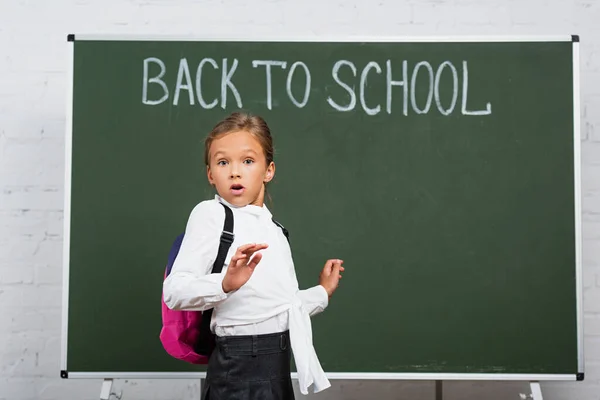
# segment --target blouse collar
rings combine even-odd
[[[270,218],[273,217],[271,213],[265,205],[261,206],[253,205],[240,206],[236,206],[228,202],[223,198],[217,194],[215,195],[215,199],[220,202],[235,210],[259,216],[264,215]]]

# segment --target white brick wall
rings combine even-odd
[[[0,390],[0,400],[48,399],[53,400],[98,399],[100,381],[59,379],[62,226],[66,73],[67,33],[174,34],[217,35],[244,34],[249,30],[258,35],[288,34],[306,36],[346,35],[549,34],[581,34],[582,133],[583,236],[586,382],[580,383],[542,383],[546,400],[600,400],[600,0],[356,0],[334,1],[312,0],[297,1],[123,0],[0,0]],[[429,382],[334,381],[334,387],[320,395],[308,397],[323,399],[432,399],[435,387]],[[124,392],[123,399],[187,400],[199,398],[198,382],[185,380],[115,381],[115,390]],[[518,399],[518,393],[528,390],[522,383],[449,382],[445,384],[445,399]]]

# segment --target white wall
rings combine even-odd
[[[243,35],[247,32],[268,37],[279,34],[307,36],[347,35],[548,34],[579,34],[581,38],[583,209],[583,236],[586,379],[584,383],[543,383],[542,388],[546,399],[559,400],[600,399],[600,1],[594,0],[342,0],[336,1],[218,0],[52,0],[0,0],[0,391],[0,400],[50,399],[55,400],[95,399],[99,397],[100,381],[59,379],[64,151],[67,33],[75,33]],[[332,389],[310,399],[434,399],[434,385],[430,382],[335,381]],[[187,400],[199,398],[198,382],[184,380],[116,381],[115,390],[124,392],[123,399]],[[524,384],[458,382],[445,384],[445,399],[519,399],[519,392],[528,391]]]

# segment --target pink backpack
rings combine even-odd
[[[169,309],[165,303],[163,294],[162,299],[162,328],[160,334],[160,340],[166,352],[175,358],[194,364],[207,364],[215,345],[214,336],[210,329],[210,323],[212,315],[212,309],[204,311],[183,311]],[[211,273],[220,273],[223,267],[227,253],[234,239],[233,230],[233,215],[230,208],[222,204],[225,209],[225,221],[220,241],[217,257],[213,265]],[[175,240],[170,251],[164,276],[165,280],[171,270],[180,248],[184,234],[180,234]]]

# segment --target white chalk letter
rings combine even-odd
[[[296,61],[291,67],[287,77],[286,86],[287,93],[289,98],[292,102],[295,105],[299,108],[303,108],[307,103],[309,99],[311,86],[311,77],[310,72],[306,64],[300,61]],[[291,89],[291,82],[292,82],[295,70],[298,66],[302,66],[305,72],[306,79],[306,83],[304,95],[303,100],[300,102],[297,101],[293,95]]]
[[[433,96],[433,90],[434,78],[432,66],[426,61],[423,61],[416,64],[412,74],[411,85],[411,102],[413,110],[418,114],[424,114],[428,112],[430,108]],[[424,109],[419,109],[416,103],[416,81],[418,74],[419,70],[422,66],[426,67],[429,73],[429,87],[427,99],[426,104]]]
[[[196,93],[198,100],[199,104],[205,109],[211,109],[215,107],[218,103],[218,99],[215,98],[210,104],[207,104],[202,95],[201,82],[202,73],[202,69],[205,63],[210,63],[213,67],[213,68],[218,70],[218,66],[215,60],[208,58],[204,58],[199,64],[197,69],[196,76],[196,83],[195,81],[196,89]]]
[[[272,96],[271,67],[272,65],[281,67],[282,69],[286,69],[287,63],[284,61],[262,60],[253,60],[252,64],[254,68],[262,65],[266,66],[266,77],[267,99],[267,107],[270,111],[272,108]]]
[[[151,105],[155,105],[159,104],[163,102],[168,98],[169,94],[168,88],[164,81],[161,79],[164,75],[166,71],[165,65],[163,61],[155,57],[151,57],[144,59],[143,70],[143,87],[142,100],[143,104]],[[164,91],[164,95],[158,100],[148,100],[147,96],[148,88],[148,83],[157,83],[162,87]],[[148,79],[148,75],[149,65],[151,62],[159,65],[161,69],[159,75],[152,78]]]
[[[232,69],[228,71],[228,65],[227,58],[223,58],[222,64],[223,62],[221,85],[221,106],[224,110],[227,105],[227,88],[229,87],[235,97],[238,109],[243,107],[240,95],[236,87],[231,81],[231,79],[238,65],[238,60],[234,58]]]
[[[462,105],[462,115],[487,115],[491,114],[491,103],[488,102],[486,105],[486,110],[468,111],[467,108],[468,81],[468,70],[467,61],[463,61],[463,82]]]
[[[387,78],[386,85],[387,91],[386,98],[387,96],[386,107],[387,113],[391,115],[392,99],[392,86],[403,86],[403,115],[407,116],[408,106],[408,91],[407,68],[407,62],[405,59],[402,63],[402,81],[392,81],[392,69],[391,60],[386,61],[387,74]]]
[[[180,61],[175,92],[173,103],[177,107],[179,98],[180,91],[183,89],[188,91],[190,105],[194,105],[194,99],[190,73],[188,64],[186,58],[182,58]],[[181,84],[185,73],[186,84]]]
[[[378,104],[375,108],[370,108],[366,105],[365,96],[365,90],[367,79],[368,73],[370,69],[374,68],[379,75],[382,71],[378,63],[372,61],[368,63],[366,67],[363,70],[361,74],[360,85],[360,101],[363,108],[365,112],[369,115],[375,115],[379,113],[382,107]]]
[[[458,93],[458,81],[457,70],[451,62],[447,61],[440,65],[436,73],[435,79],[434,90],[434,96],[437,107],[440,112],[444,115],[450,115],[453,111],[455,107],[457,101]],[[453,81],[452,85],[453,95],[450,107],[448,109],[444,109],[441,103],[439,91],[440,81],[443,70],[447,66],[450,68],[452,73]]]
[[[332,71],[332,75],[335,81],[342,87],[347,91],[350,96],[350,103],[346,106],[341,106],[336,103],[329,96],[327,99],[328,103],[336,110],[344,112],[353,110],[356,105],[356,95],[353,88],[348,85],[340,80],[338,76],[339,69],[344,65],[349,66],[353,73],[355,78],[357,74],[356,66],[351,62],[346,60],[340,60],[335,63]]]

